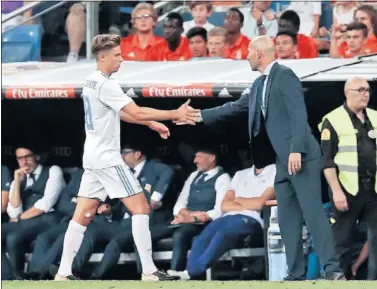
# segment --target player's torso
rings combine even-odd
[[[100,71],[96,71],[89,75],[84,86],[82,95],[83,99],[85,116],[85,125],[86,139],[84,149],[83,164],[84,168],[96,169],[118,165],[122,162],[120,155],[120,112],[114,110],[101,101],[101,88],[110,79]]]

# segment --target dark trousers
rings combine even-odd
[[[357,222],[361,219],[366,222],[367,226],[368,241],[369,249],[370,269],[374,268],[369,271],[375,271],[377,267],[377,194],[374,190],[374,181],[367,185],[370,187],[364,189],[360,186],[360,192],[355,196],[345,193],[347,198],[349,211],[345,212],[341,212],[337,210],[333,202],[332,203],[332,214],[335,222],[332,226],[336,247],[336,251],[340,258],[340,265],[344,272],[349,274],[352,263],[352,257],[351,250],[357,236],[353,235]],[[370,272],[370,277],[375,278],[376,272]]]
[[[231,215],[222,217],[210,223],[194,241],[187,262],[187,271],[191,277],[198,276],[204,273],[208,268],[212,267],[221,256],[228,251],[237,247],[237,245],[245,239],[249,234],[260,236],[263,234],[261,225],[254,218],[243,215]]]
[[[90,259],[91,255],[95,252],[96,248],[105,248],[116,235],[122,232],[130,230],[131,219],[127,220],[123,220],[122,222],[110,222],[105,224],[99,223],[91,223],[85,233],[83,241],[81,246],[74,260],[73,265],[73,270],[76,272],[80,272]]]
[[[12,269],[8,259],[5,254],[3,249],[1,252],[1,280],[11,280],[14,278]]]
[[[57,223],[58,215],[55,213],[47,213],[30,219],[7,223],[2,225],[2,240],[5,244],[9,259],[10,264],[15,274],[20,274],[23,270],[25,261],[24,256],[28,249],[30,243],[36,239],[38,235],[44,232],[53,226]]]
[[[37,237],[31,260],[28,269],[28,274],[35,274],[40,276],[40,278],[44,278],[48,274],[50,265],[56,263],[61,255],[63,249],[64,235],[68,227],[68,221],[60,223],[47,231],[41,234]]]
[[[306,274],[305,269],[305,262],[302,241],[302,228],[304,219],[313,238],[314,246],[321,262],[324,266],[326,273],[340,272],[339,263],[335,253],[333,238],[329,222],[322,207],[321,192],[321,181],[322,159],[317,159],[303,162],[301,171],[298,174],[290,176],[286,164],[277,159],[276,165],[277,171],[275,182],[275,188],[278,205],[278,217],[280,229],[285,246],[288,269],[288,274],[295,279],[305,279]]]

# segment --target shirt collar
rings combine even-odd
[[[254,177],[258,178],[264,175],[266,171],[266,169],[265,171],[266,166],[261,173],[257,175],[255,172],[256,168],[254,165],[250,168],[249,167],[249,171],[247,177],[248,175],[248,178]]]
[[[266,68],[264,72],[263,71],[263,75],[268,76],[269,76],[270,73],[274,64],[276,63],[276,61],[272,61]]]
[[[349,109],[349,108],[345,102],[344,105],[343,105],[345,109],[350,116],[350,117],[355,118],[357,118],[357,115]],[[367,117],[366,111],[364,108],[363,113],[366,119]]]
[[[134,167],[134,172],[135,170],[134,174],[135,176],[139,176],[146,162],[146,160],[143,160],[143,161],[139,163],[139,164]]]
[[[42,165],[38,164],[36,168],[32,173],[33,174],[35,175],[33,176],[39,176],[41,174],[42,170]],[[29,177],[30,177],[30,174],[26,175]]]
[[[219,172],[220,168],[221,167],[217,166],[216,167],[210,170],[202,172],[205,173],[207,175],[206,178],[207,179],[209,179],[213,177]]]
[[[140,44],[138,36],[138,34],[134,34],[132,40],[131,45],[132,43],[132,47],[140,48]],[[149,39],[148,37],[148,42],[145,48],[145,49],[150,46],[152,47],[156,45],[156,40],[154,35],[150,35]]]

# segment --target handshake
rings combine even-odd
[[[201,110],[192,108],[193,107],[189,106],[191,100],[190,99],[187,101],[176,110],[176,113],[177,117],[173,118],[172,121],[177,125],[196,125],[196,123],[201,122]]]

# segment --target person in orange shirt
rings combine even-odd
[[[241,33],[241,29],[243,25],[244,21],[244,16],[240,10],[236,8],[231,8],[227,11],[224,22],[224,27],[227,32],[225,52],[225,57],[233,59],[247,59],[248,53],[248,47],[251,40]]]
[[[131,14],[131,20],[136,33],[127,37],[122,38],[120,46],[121,48],[121,53],[124,60],[145,61],[159,61],[161,57],[160,47],[159,44],[165,40],[161,37],[154,36],[153,30],[155,26],[157,18],[157,14],[154,10],[152,5],[148,3],[139,3],[133,10]]]
[[[363,23],[367,28],[368,30],[368,38],[365,47],[367,53],[377,53],[377,11],[373,6],[369,5],[363,5],[359,7],[358,8],[355,13],[354,20],[357,22]]]
[[[173,12],[168,14],[163,25],[163,30],[165,41],[161,45],[161,56],[161,60],[168,61],[183,61],[187,60],[191,58],[191,54],[189,46],[189,42],[187,38],[180,35],[183,33],[183,18],[179,13]]]
[[[291,31],[297,34],[297,42],[298,48],[296,58],[300,59],[309,58],[314,58],[318,57],[318,50],[316,42],[314,39],[300,33],[298,33],[300,29],[300,20],[299,16],[295,11],[291,10],[287,10],[282,13],[278,21],[278,30],[285,31]]]
[[[227,31],[224,28],[220,27],[214,27],[207,33],[208,41],[207,45],[209,56],[209,57],[216,58],[225,58],[225,43],[227,35]]]
[[[282,30],[277,33],[275,40],[276,55],[277,59],[296,59],[298,49],[297,40],[297,34],[291,31],[287,30],[285,31]]]
[[[196,58],[207,57],[208,53],[207,46],[207,31],[205,28],[199,27],[195,27],[190,29],[187,33],[187,37],[189,41],[189,47],[193,58]]]
[[[366,26],[362,23],[356,22],[347,25],[346,32],[346,41],[341,44],[338,49],[337,54],[340,58],[351,58],[368,54],[365,47],[368,37],[368,30]]]

